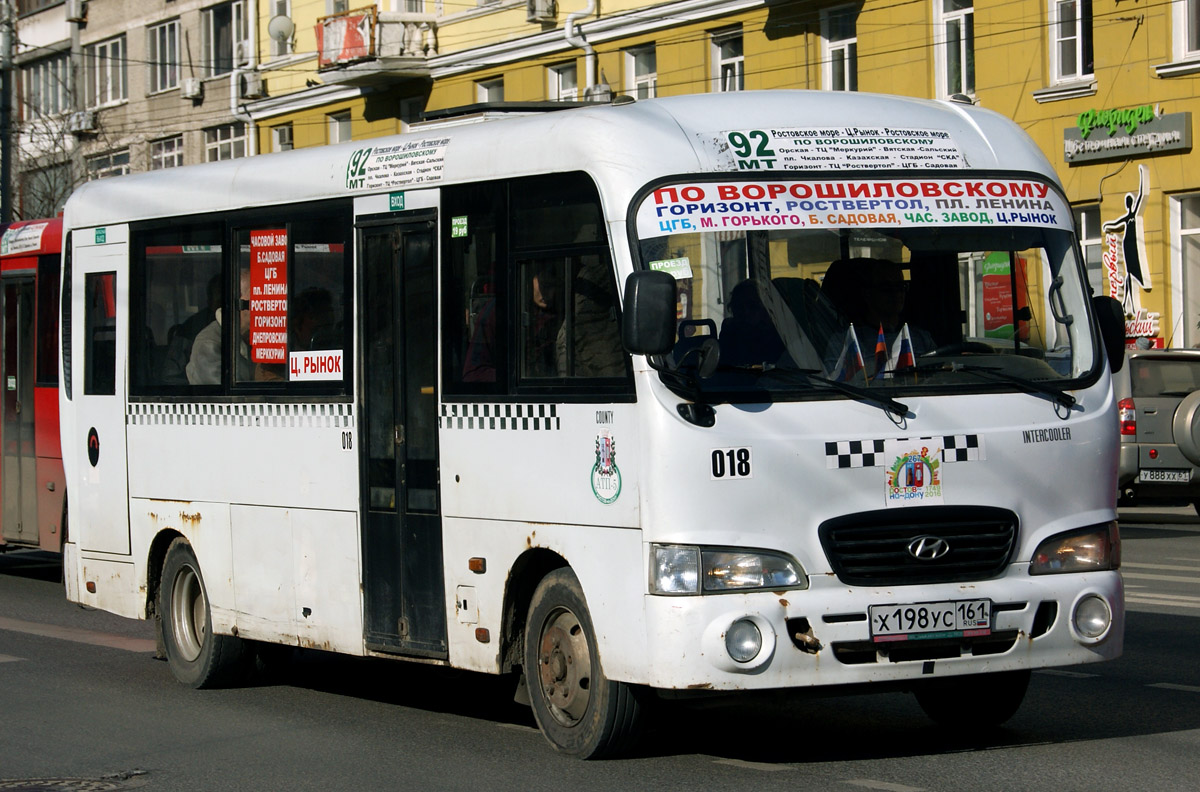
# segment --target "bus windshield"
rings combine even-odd
[[[636,219],[641,266],[673,274],[677,283],[677,343],[661,363],[664,381],[696,398],[737,401],[818,398],[850,391],[831,385],[845,383],[879,395],[1023,389],[1073,404],[1065,389],[1101,364],[1088,323],[1088,286],[1076,256],[1070,209],[1050,185],[1029,179],[951,179],[682,182],[652,189],[637,206]]]

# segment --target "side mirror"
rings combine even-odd
[[[1114,298],[1106,296],[1094,296],[1092,300],[1092,307],[1097,319],[1102,340],[1104,344],[1111,370],[1114,374],[1122,368],[1125,356],[1125,319],[1123,309],[1120,302]]]
[[[622,337],[625,348],[632,353],[650,355],[665,354],[671,351],[675,343],[677,287],[676,279],[668,273],[660,271],[636,271],[627,278],[625,285],[622,321]]]

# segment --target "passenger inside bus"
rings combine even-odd
[[[160,381],[164,384],[185,384],[189,382],[186,371],[195,339],[203,329],[213,322],[222,301],[222,289],[221,278],[218,273],[209,280],[206,291],[207,304],[193,315],[168,330],[167,342],[162,364]]]
[[[222,365],[222,308],[214,310],[214,320],[196,336],[186,370],[188,382],[193,385],[220,384]],[[249,348],[247,343],[250,327],[249,299],[250,295],[250,269],[242,269],[239,280],[240,299],[239,322],[240,328],[238,348],[236,358],[236,378],[240,381],[253,379],[253,369],[249,357]]]
[[[525,320],[524,376],[533,377],[548,377],[559,376],[562,372],[561,363],[563,340],[561,332],[563,325],[561,305],[561,278],[556,274],[552,265],[538,267],[530,280],[529,306]]]
[[[310,287],[302,291],[294,298],[289,347],[290,351],[301,351],[325,349],[340,345],[342,339],[335,322],[336,317],[332,294],[326,289],[318,287]]]
[[[719,338],[721,362],[732,366],[772,364],[776,366],[785,352],[784,342],[771,319],[761,295],[763,284],[753,278],[742,281],[732,290],[727,308],[727,314],[722,323]]]

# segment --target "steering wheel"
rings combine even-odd
[[[993,347],[985,343],[976,341],[965,341],[946,345],[944,345],[924,354],[920,357],[929,357],[946,356],[960,354],[993,354],[995,351]]]

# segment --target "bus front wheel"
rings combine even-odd
[[[958,676],[922,681],[914,690],[918,703],[929,717],[940,725],[957,728],[989,728],[999,726],[1013,716],[1019,708],[1026,694],[1031,675],[1027,669],[977,675]]]
[[[629,685],[608,680],[603,672],[596,647],[595,634],[578,579],[568,567],[552,571],[538,585],[531,602],[524,640],[525,663],[524,674],[534,715],[543,734],[558,752],[584,759],[617,755],[631,747],[638,735],[642,712],[637,694]]]
[[[158,605],[162,640],[170,669],[180,682],[195,688],[216,687],[234,682],[245,668],[244,642],[236,637],[212,633],[211,614],[203,579],[195,554],[186,540],[179,538],[173,541],[166,554],[161,580]]]

